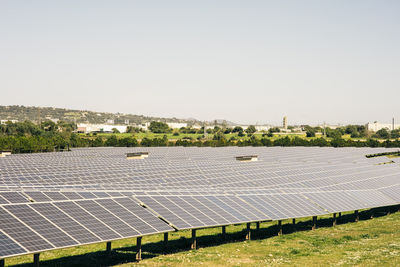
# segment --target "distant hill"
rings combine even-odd
[[[128,119],[130,124],[134,123],[139,124],[155,120],[162,121],[188,123],[200,123],[195,119],[181,119],[173,118],[151,117],[140,115],[98,112],[83,110],[77,110],[48,107],[32,107],[13,105],[15,106],[0,106],[0,120],[14,120],[23,121],[27,120],[35,122],[52,119],[57,119],[69,122],[82,123],[92,123],[96,124],[105,123],[110,120],[114,121],[114,124],[124,124]]]

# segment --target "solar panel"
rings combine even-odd
[[[6,199],[1,196],[0,197],[0,206],[2,204],[6,204],[10,203],[10,202],[6,200]]]
[[[83,209],[75,203],[71,202],[55,202],[53,204],[71,217],[76,221],[82,225],[103,240],[111,240],[120,238],[122,237],[106,225]]]
[[[29,227],[22,223],[10,214],[0,207],[0,220],[1,230],[20,244],[26,249],[30,252],[42,251],[54,248],[51,244],[34,232]]]
[[[27,252],[26,250],[16,243],[10,238],[0,231],[0,258],[7,256],[22,254]]]
[[[127,224],[143,235],[168,231],[174,230],[145,209],[133,201],[127,198],[122,198],[120,199],[102,199],[95,201],[105,208]]]
[[[29,206],[37,211],[43,216],[44,216],[50,221],[70,236],[82,244],[89,243],[98,242],[102,240],[87,229],[82,225],[75,221],[56,207],[50,203],[39,203],[37,204],[33,204]]]
[[[7,200],[8,202],[13,203],[27,203],[29,202],[28,198],[22,195],[21,193],[17,192],[0,192],[0,196]]]
[[[182,219],[190,225],[190,228],[195,228],[204,227],[206,224],[202,222],[188,211],[184,209],[185,208],[180,206],[184,204],[182,203],[176,203],[172,201],[168,198],[163,196],[153,196],[153,199],[160,203],[166,207],[172,212]]]
[[[225,218],[219,214],[208,207],[207,208],[207,203],[203,203],[202,200],[195,196],[181,196],[180,198],[182,199],[188,203],[196,209],[194,212],[199,213],[199,212],[203,214],[212,220],[210,224],[211,226],[213,221],[217,225],[227,225],[232,223],[231,221]],[[231,220],[233,219],[229,216],[228,216]],[[225,211],[224,214],[226,213]]]
[[[205,196],[203,197],[214,205],[223,210],[224,212],[229,214],[235,218],[239,220],[239,222],[247,222],[252,221],[252,219],[248,217],[239,210],[237,210],[233,205],[233,207],[229,205],[220,199],[216,196]]]
[[[185,201],[185,198],[177,196],[167,196],[166,198],[177,206],[178,206],[185,211],[194,217],[203,224],[211,226],[218,225],[220,224],[215,220],[210,217],[210,213],[203,209],[206,212],[202,212],[198,209],[199,205],[197,205],[188,198],[187,197]]]
[[[23,249],[22,253],[40,251],[77,244],[86,244],[148,234],[172,231],[171,227],[157,216],[179,229],[199,228],[267,220],[277,220],[320,215],[332,212],[340,212],[358,209],[400,204],[399,189],[400,166],[386,157],[366,158],[365,155],[387,152],[394,149],[374,148],[256,147],[189,148],[175,147],[145,148],[150,157],[142,160],[127,160],[125,154],[143,152],[143,148],[85,148],[66,153],[47,153],[15,155],[0,159],[0,210],[6,218],[4,226],[0,223],[1,242],[15,244]],[[248,162],[239,162],[234,158],[241,155],[258,155],[258,161]],[[31,235],[37,244],[29,243]],[[146,208],[139,206],[139,200]]]
[[[348,211],[361,209],[365,207],[365,205],[344,192],[340,191],[336,191],[332,192],[312,193],[304,193],[304,195],[318,205],[332,213]]]
[[[242,219],[240,214],[238,217],[240,218],[235,217],[234,215],[235,211],[231,208],[226,205],[224,206],[225,205],[220,206],[212,201],[215,198],[207,199],[206,197],[202,196],[196,196],[192,198],[194,199],[200,203],[207,207],[228,222],[227,224],[235,224],[241,222],[243,222],[243,217]]]
[[[187,229],[191,228],[191,225],[183,219],[177,214],[169,209],[153,198],[149,196],[143,196],[138,197],[138,199],[143,202],[163,218],[175,226],[176,228],[181,229]]]
[[[50,192],[43,192],[43,194],[44,194],[50,198],[51,200],[56,201],[68,200],[68,198],[59,192],[54,192],[48,191]]]
[[[172,228],[163,221],[161,220],[148,210],[138,205],[138,203],[129,198],[115,198],[113,200],[135,215],[136,215],[142,220],[153,227],[156,231],[160,232],[164,232],[174,230],[173,228]],[[148,234],[144,229],[140,228],[138,229],[145,234]]]
[[[104,208],[99,204],[92,200],[83,200],[74,202],[83,208],[91,214],[100,220],[100,221],[108,226],[123,237],[129,237],[138,236],[141,234],[137,230],[130,226],[126,223]]]
[[[23,192],[27,195],[34,201],[37,202],[42,202],[51,201],[51,198],[50,198],[43,193],[41,192],[36,191],[38,192],[33,191],[35,192]]]
[[[83,197],[77,193],[75,192],[61,192],[61,194],[65,196],[68,200],[74,200],[83,199]]]
[[[398,203],[400,203],[400,185],[396,185],[394,186],[380,189],[378,190],[387,196],[394,200]]]
[[[247,221],[258,221],[269,220],[270,218],[265,214],[261,212],[253,206],[250,205],[239,198],[235,196],[217,196],[216,198],[223,203],[224,203],[242,214],[250,220]]]
[[[261,211],[268,216],[268,218],[275,220],[284,219],[284,218],[288,218],[287,214],[283,211],[279,207],[274,205],[276,203],[271,203],[262,196],[254,195],[241,195],[240,198],[242,199],[246,202],[250,204]]]
[[[38,213],[25,204],[20,204],[18,205],[10,205],[3,207],[6,209],[16,217],[31,228],[36,232],[56,247],[65,247],[79,244],[69,236],[52,224],[42,216]]]
[[[366,190],[364,191],[347,191],[348,194],[352,197],[356,199],[361,202],[367,207],[376,206],[374,207],[387,206],[395,205],[399,202],[397,202],[392,199],[391,199],[380,192],[375,190]]]

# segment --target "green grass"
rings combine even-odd
[[[167,255],[163,255],[162,246],[162,235],[156,235],[143,237],[143,261],[135,263],[136,239],[127,239],[113,242],[113,250],[111,256],[106,256],[104,243],[77,247],[41,253],[41,266],[400,266],[400,212],[385,216],[383,210],[375,212],[375,219],[369,219],[369,210],[360,212],[360,221],[355,224],[353,213],[344,213],[337,227],[331,227],[331,216],[322,216],[318,221],[318,230],[310,231],[311,223],[310,218],[298,219],[295,229],[288,220],[283,222],[283,236],[277,236],[276,222],[263,222],[258,232],[252,224],[252,241],[244,241],[244,233],[245,225],[231,226],[227,227],[227,235],[225,240],[221,235],[221,228],[202,229],[197,231],[199,249],[194,251],[189,250],[191,231],[170,232]],[[32,262],[32,255],[6,259],[6,264],[24,266]]]

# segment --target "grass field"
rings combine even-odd
[[[355,224],[353,213],[344,213],[337,226],[332,227],[331,216],[324,216],[318,219],[318,229],[311,231],[311,218],[300,219],[294,228],[288,220],[283,222],[283,236],[277,236],[276,222],[263,222],[259,231],[252,225],[252,241],[244,241],[244,233],[245,225],[231,226],[227,227],[227,234],[225,240],[221,234],[221,228],[202,229],[197,231],[197,242],[199,249],[189,251],[191,231],[185,231],[170,233],[167,254],[163,255],[162,244],[162,235],[143,237],[143,261],[135,263],[136,239],[127,239],[113,242],[113,248],[111,256],[106,255],[104,243],[47,252],[40,254],[41,266],[400,266],[400,211],[386,216],[386,209],[375,210],[375,217],[370,219],[370,210],[360,211],[360,221]],[[6,259],[6,265],[30,266],[33,256],[31,255]],[[393,207],[392,212],[398,209]]]

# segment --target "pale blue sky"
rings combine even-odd
[[[280,124],[283,116],[287,115],[290,123],[364,123],[371,121],[390,122],[392,115],[400,119],[400,1],[338,1],[217,1],[98,1],[40,1],[0,0],[0,105],[22,105],[49,106],[183,118],[192,117],[203,120],[222,118],[241,123],[267,123]]]

